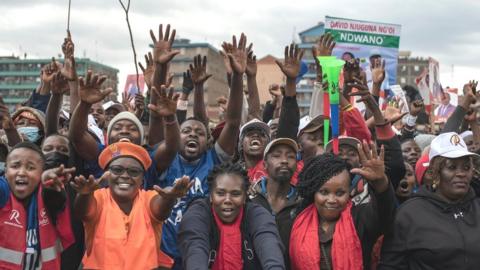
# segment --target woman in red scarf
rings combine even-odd
[[[246,202],[249,179],[246,172],[239,164],[226,163],[217,166],[209,173],[208,180],[211,197],[195,201],[186,212],[181,223],[178,238],[179,249],[182,255],[184,269],[194,270],[201,269],[226,270],[249,269],[255,270],[260,269],[285,269],[281,241],[273,216],[263,206]]]
[[[385,172],[383,147],[378,156],[375,145],[371,143],[371,148],[365,143],[358,146],[362,168],[353,169],[349,171],[344,160],[331,154],[320,155],[308,162],[299,177],[298,192],[304,198],[298,215],[294,222],[291,234],[289,249],[292,269],[313,270],[325,269],[344,270],[370,269],[370,259],[373,246],[378,237],[386,231],[392,222],[395,208],[395,196]],[[369,184],[373,198],[369,203],[353,206],[350,199],[350,173],[360,174]]]

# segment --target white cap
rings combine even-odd
[[[473,136],[473,132],[469,130],[462,132],[460,135],[461,138],[464,139],[467,137],[472,136]]]
[[[89,114],[88,117],[88,130],[91,134],[95,136],[96,138],[100,143],[105,145],[105,141],[103,131],[98,127],[96,122],[91,114]]]
[[[444,133],[439,135],[434,139],[432,140],[430,148],[429,157],[430,163],[434,157],[440,156],[448,158],[457,158],[465,156],[474,156],[478,157],[479,155],[468,151],[468,149],[463,139],[457,133],[453,132]]]
[[[255,118],[251,120],[243,125],[240,129],[239,137],[242,138],[242,136],[244,132],[253,128],[257,128],[263,130],[264,130],[268,137],[270,136],[270,129],[269,125],[258,119]]]

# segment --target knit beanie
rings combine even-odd
[[[134,123],[137,127],[140,133],[140,145],[144,145],[144,131],[142,123],[140,121],[135,114],[132,113],[127,111],[123,111],[125,112],[121,112],[114,117],[109,123],[107,130],[107,144],[110,144],[109,140],[112,128],[115,123],[122,120],[128,120]]]

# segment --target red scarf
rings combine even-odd
[[[230,224],[224,224],[217,215],[213,209],[212,210],[214,218],[220,233],[220,241],[215,261],[213,265],[212,270],[234,270],[243,269],[242,248],[242,237],[240,228],[242,220],[243,214],[243,206],[239,214],[234,222]]]
[[[248,176],[250,180],[251,183],[255,183],[260,180],[263,177],[269,176],[265,169],[263,160],[260,160],[255,166],[249,169],[248,170]],[[297,167],[295,172],[291,179],[290,183],[295,186],[297,184],[298,180],[298,176],[304,166],[304,162],[304,160],[297,161]]]
[[[320,258],[319,225],[318,213],[314,204],[312,204],[302,211],[295,221],[291,233],[289,250],[292,270],[320,270]],[[338,270],[352,270],[363,269],[363,261],[361,244],[356,231],[351,214],[351,209],[352,205],[350,201],[341,214],[340,218],[335,225],[335,231],[333,235],[333,240],[331,254],[333,269]]]

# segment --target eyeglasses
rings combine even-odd
[[[142,169],[136,168],[126,168],[118,165],[114,165],[109,167],[109,171],[115,175],[121,176],[126,170],[127,172],[127,174],[132,177],[137,177],[141,175],[144,171]]]

